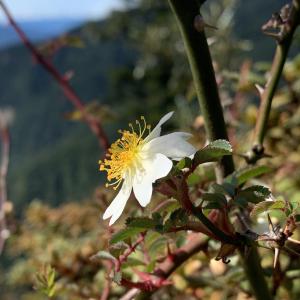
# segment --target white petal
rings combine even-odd
[[[158,124],[155,127],[144,140],[146,142],[148,142],[154,138],[160,136],[161,130],[161,126],[167,121],[171,118],[174,112],[169,112],[169,113],[162,117]]]
[[[135,195],[141,206],[145,207],[149,203],[151,199],[153,187],[152,189],[152,183],[158,179],[164,177],[169,173],[172,168],[172,161],[162,154],[158,153],[148,158],[143,161],[143,171],[137,171],[133,181],[133,190]]]
[[[168,157],[175,159],[179,159],[193,155],[197,150],[191,144],[186,141],[191,135],[187,133],[181,132],[176,132],[167,135],[161,136],[151,140],[150,142],[145,145],[145,151],[152,153],[161,153]]]
[[[117,195],[106,210],[103,216],[103,219],[107,219],[111,217],[109,224],[110,225],[111,225],[119,218],[123,211],[125,207],[127,201],[130,195],[132,189],[132,185],[129,180],[123,182],[123,183],[121,188]]]
[[[138,181],[134,181],[133,186],[134,195],[142,207],[144,207],[150,202],[152,194],[152,189],[153,191],[152,185],[152,181],[143,180],[141,181],[136,180]]]

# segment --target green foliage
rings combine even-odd
[[[236,198],[237,199],[241,200],[242,199],[246,201],[247,202],[258,203],[271,196],[271,192],[268,188],[264,186],[255,185],[244,189],[238,192],[238,194]]]
[[[141,228],[146,229],[150,229],[154,228],[157,224],[155,221],[155,220],[149,218],[143,217],[139,218],[137,218],[129,219],[127,221],[127,225],[128,227]]]
[[[204,206],[205,209],[224,208],[227,204],[227,200],[225,196],[223,194],[219,193],[204,193],[202,197],[202,200],[209,203]]]
[[[132,228],[126,228],[122,230],[121,230],[114,234],[110,240],[111,245],[112,244],[115,244],[119,242],[124,241],[132,237],[134,237],[139,233],[143,232],[146,229],[142,227],[134,227]]]
[[[229,142],[225,140],[217,140],[210,143],[202,149],[196,152],[194,156],[194,164],[198,165],[204,163],[217,161],[224,156],[228,155],[232,155],[232,148]]]
[[[245,168],[244,168],[235,172],[234,174],[230,175],[226,178],[226,181],[230,183],[231,182],[236,182],[237,185],[241,185],[245,183],[247,181],[254,178],[270,172],[271,172],[271,168],[267,166],[250,166]]]
[[[54,267],[53,269],[50,265],[48,265],[44,267],[44,268],[41,272],[36,274],[36,283],[35,288],[39,291],[43,293],[50,298],[54,297],[56,289],[55,284],[55,279],[56,275]]]
[[[263,201],[255,205],[252,211],[251,212],[251,218],[255,219],[259,214],[269,211],[276,210],[283,210],[286,206],[286,205],[285,201],[281,200],[276,200],[278,201]]]
[[[100,250],[102,251],[100,251],[91,257],[91,259],[99,259],[110,260],[114,261],[116,258],[108,252],[106,251]]]

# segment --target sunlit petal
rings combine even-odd
[[[150,202],[152,194],[153,187],[152,186],[152,181],[144,180],[146,179],[144,176],[140,182],[138,179],[134,181],[133,186],[134,195],[142,207],[144,207]]]
[[[111,217],[109,224],[110,225],[111,225],[119,218],[123,211],[125,207],[127,201],[130,195],[132,189],[132,185],[129,180],[125,180],[119,192],[110,205],[106,210],[103,216],[103,219],[107,219]]]
[[[143,161],[143,170],[136,173],[133,184],[133,190],[136,197],[140,204],[144,207],[150,202],[152,194],[152,183],[156,181],[157,179],[165,177],[169,173],[172,168],[172,161],[162,154],[159,153]]]
[[[169,134],[152,139],[145,147],[144,150],[148,152],[155,153],[161,153],[170,158],[175,159],[179,159],[193,155],[197,150],[189,143],[186,140],[192,136],[188,133],[178,132]]]
[[[161,132],[161,126],[167,121],[171,118],[174,112],[169,112],[169,113],[162,117],[158,124],[155,127],[150,133],[144,140],[144,142],[148,142],[154,138],[155,138],[159,136]]]

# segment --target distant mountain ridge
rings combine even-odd
[[[28,36],[33,42],[40,42],[52,38],[69,31],[81,25],[85,21],[80,19],[64,19],[58,18],[56,19],[41,20],[29,21],[22,21],[18,23],[22,29]],[[19,44],[20,42],[19,38],[15,32],[9,24],[2,24],[0,27],[0,48],[4,48]]]

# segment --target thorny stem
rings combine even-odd
[[[153,275],[158,276],[162,282],[165,280],[179,267],[188,259],[198,252],[207,248],[208,239],[205,236],[197,234],[190,234],[188,237],[188,242],[183,246],[172,253],[172,260],[167,256],[156,268]],[[159,289],[159,285],[150,291],[141,291],[136,289],[136,288],[129,290],[129,292],[122,297],[121,300],[125,300],[136,299],[136,300],[151,299],[152,294]]]
[[[194,26],[195,18],[199,18],[199,2],[195,0],[189,0],[185,1],[179,0],[169,0],[170,5],[178,23],[185,45],[197,93],[201,111],[204,118],[207,133],[209,140],[222,139],[228,139],[224,118],[217,87],[211,58],[204,30],[197,31]],[[252,248],[251,254],[247,258],[241,250],[240,252],[245,266],[245,270],[255,295],[258,300],[270,300],[271,298],[259,259],[258,253],[256,248]],[[234,166],[232,156],[225,156],[221,163],[224,175],[228,175],[234,171]]]
[[[248,152],[247,157],[247,161],[250,163],[254,163],[263,156],[264,152],[263,142],[265,137],[273,98],[278,85],[289,50],[292,43],[294,33],[296,29],[299,24],[300,16],[300,0],[293,0],[291,9],[290,14],[286,23],[283,30],[282,35],[278,35],[277,45],[270,73],[269,79],[265,87],[260,94],[261,102],[260,106],[254,134],[254,142],[251,151]]]
[[[8,170],[9,160],[10,144],[10,140],[9,131],[7,127],[2,127],[4,128],[0,128],[0,134],[2,145],[1,155],[0,178],[0,254],[2,253],[6,238],[7,238],[7,232],[5,214],[5,204],[7,200],[7,192],[6,179]]]
[[[87,113],[83,102],[72,87],[69,82],[54,66],[54,65],[41,54],[30,41],[26,35],[17,24],[6,6],[3,1],[0,0],[0,5],[9,22],[20,38],[23,43],[31,53],[35,59],[57,82],[62,89],[67,99],[81,112],[84,119],[86,123],[97,138],[101,147],[106,151],[109,147],[109,141],[100,121],[96,119]]]
[[[146,232],[142,232],[136,242],[131,246],[121,255],[119,257],[116,261],[115,264],[115,271],[118,272],[121,270],[121,266],[127,259],[136,249],[144,240],[146,235]]]

